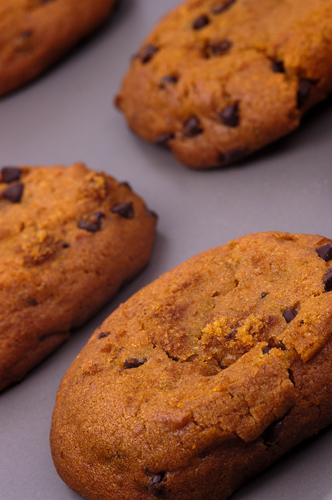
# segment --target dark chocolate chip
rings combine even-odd
[[[148,217],[157,218],[158,220],[158,214],[154,211],[148,208],[146,208],[146,213]]]
[[[19,180],[21,176],[22,172],[20,168],[12,166],[6,166],[1,169],[1,178],[2,182],[7,183],[11,183],[11,182]]]
[[[239,124],[239,109],[238,104],[232,104],[234,105],[230,105],[225,108],[219,113],[219,117],[224,124],[230,127],[237,127]]]
[[[281,60],[272,60],[271,67],[273,72],[280,73],[285,73],[284,62]]]
[[[161,134],[160,134],[156,137],[155,142],[158,145],[162,146],[167,147],[170,140],[174,139],[175,135],[172,133],[163,133]]]
[[[197,30],[201,29],[207,25],[208,25],[210,21],[207,15],[202,15],[195,19],[192,25],[193,29]]]
[[[237,331],[235,328],[234,330],[227,334],[226,337],[228,339],[232,339],[235,335],[237,332]]]
[[[223,54],[229,51],[233,44],[230,40],[225,39],[217,43],[211,43],[207,46],[209,50],[212,54],[217,55]]]
[[[304,105],[308,98],[310,94],[312,86],[312,81],[311,81],[307,79],[301,79],[299,83],[299,86],[297,94],[297,107],[300,108]]]
[[[140,55],[140,58],[143,63],[145,63],[149,62],[152,58],[158,51],[159,49],[156,47],[152,45],[147,45],[143,50]]]
[[[64,248],[65,249],[70,247],[69,243],[65,242],[63,243],[62,244],[62,248]]]
[[[123,181],[119,183],[120,186],[124,186],[125,187],[130,191],[132,191],[132,188],[130,184],[126,181]]]
[[[213,7],[212,8],[211,10],[213,14],[218,14],[224,11],[228,8],[234,3],[235,3],[235,0],[226,0],[224,3],[219,5],[219,4]]]
[[[290,323],[296,316],[298,314],[296,310],[292,309],[287,309],[283,311],[283,315],[287,323]]]
[[[316,250],[319,256],[320,257],[327,262],[332,259],[332,242],[331,242],[317,248]]]
[[[165,76],[161,78],[159,84],[160,88],[164,88],[168,85],[177,83],[179,78],[175,75],[173,74],[168,74],[170,75],[165,75]]]
[[[325,291],[328,292],[332,291],[332,268],[329,268],[327,272],[324,279],[323,278],[323,283],[325,286]]]
[[[274,444],[278,441],[283,425],[283,420],[278,420],[270,425],[264,432],[262,436],[264,441],[264,445],[270,446]]]
[[[266,292],[262,292],[261,294],[261,298],[265,298],[267,295],[267,293]]]
[[[128,219],[132,219],[134,216],[134,212],[133,203],[131,202],[126,202],[114,206],[111,210],[111,212],[119,215],[124,218]]]
[[[31,297],[27,297],[27,301],[30,306],[35,306],[37,305],[37,301],[35,299]]]
[[[78,223],[78,228],[86,230],[86,231],[95,233],[101,229],[101,219],[105,217],[105,214],[102,212],[96,212],[87,219],[81,219]]]
[[[154,475],[150,477],[149,484],[149,488],[152,494],[156,497],[162,497],[164,492],[164,485],[162,484],[164,480],[165,476],[165,472],[161,472],[159,473]]]
[[[263,352],[264,355],[269,353],[269,351],[273,348],[269,346],[265,346],[267,347],[264,347],[262,352]]]
[[[110,332],[106,332],[104,331],[99,333],[97,338],[100,339],[108,337],[110,334]]]
[[[239,161],[249,154],[249,150],[246,148],[237,148],[224,153],[219,152],[217,158],[217,162],[225,166]]]
[[[14,203],[16,203],[20,202],[22,197],[24,188],[24,184],[20,182],[17,182],[4,190],[2,193],[2,197]]]
[[[284,351],[287,350],[287,349],[284,343],[280,340],[279,339],[279,344],[278,348]]]
[[[183,132],[185,137],[193,137],[202,133],[203,131],[199,120],[196,116],[192,116],[185,122],[184,127],[184,132]]]
[[[146,363],[147,359],[142,357],[138,357],[140,358],[129,358],[125,360],[124,365],[127,369],[137,368],[145,363]]]

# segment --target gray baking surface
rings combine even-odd
[[[299,130],[262,151],[236,167],[206,171],[191,171],[177,162],[170,153],[140,140],[129,131],[123,117],[113,106],[113,100],[130,59],[149,30],[162,14],[177,4],[177,0],[120,0],[119,6],[111,21],[99,32],[35,82],[0,101],[1,116],[0,137],[1,165],[70,164],[75,161],[85,161],[90,168],[106,171],[118,179],[128,181],[160,217],[156,241],[150,265],[106,307],[83,327],[72,335],[71,339],[28,375],[24,381],[0,395],[0,500],[72,500],[81,498],[67,487],[58,476],[53,466],[48,442],[50,423],[56,391],[64,372],[98,325],[124,300],[164,272],[197,253],[248,233],[271,230],[320,234],[332,238],[332,186],[332,98],[305,117]],[[232,500],[323,500],[332,499],[332,483],[330,472],[332,464],[332,428],[302,445],[262,475],[246,484],[233,496]]]

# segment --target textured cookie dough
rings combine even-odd
[[[165,274],[121,305],[94,334],[67,372],[58,391],[51,431],[51,447],[55,465],[61,477],[73,489],[89,500],[152,500],[157,497],[172,500],[224,500],[247,479],[265,468],[300,441],[316,433],[332,421],[332,241],[320,236],[269,232],[246,236],[198,255]]]
[[[27,372],[70,336],[70,331],[83,323],[113,296],[124,282],[132,277],[146,265],[149,260],[155,233],[156,215],[147,209],[143,201],[132,191],[127,183],[119,183],[107,174],[90,170],[81,162],[71,166],[29,167],[3,167],[0,174],[0,391],[11,383],[21,380]]]
[[[82,39],[91,33],[107,19],[112,10],[116,0],[8,0],[0,2],[0,96],[14,90],[38,76],[68,51]]]
[[[297,128],[304,113],[314,105],[325,98],[332,90],[332,0],[263,0],[188,0],[166,15],[156,26],[133,58],[115,101],[118,108],[123,111],[131,129],[145,140],[169,147],[181,163],[193,168],[220,167],[239,161],[247,155]]]

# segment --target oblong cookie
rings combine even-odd
[[[28,371],[68,338],[70,331],[83,323],[113,296],[123,283],[140,271],[149,261],[155,233],[156,217],[146,206],[142,199],[132,191],[127,183],[119,183],[107,174],[90,170],[83,163],[76,163],[69,167],[59,165],[47,167],[3,167],[0,177],[0,391],[11,383],[21,380]]]
[[[300,441],[317,432],[332,421],[332,292],[332,241],[319,236],[270,232],[249,235],[198,255],[165,274],[133,296],[110,316],[93,335],[65,375],[59,389],[54,410],[50,438],[52,454],[58,473],[71,488],[89,500],[146,500],[158,497],[173,500],[224,500],[246,480],[266,467]]]
[[[131,63],[115,101],[118,108],[124,113],[130,128],[145,140],[169,147],[180,162],[192,168],[200,168],[224,166],[238,161],[247,155],[297,128],[304,113],[315,104],[324,99],[332,90],[332,0],[291,0],[287,2],[276,0],[187,0],[164,17],[145,40]]]
[[[107,19],[112,10],[116,0],[8,0],[0,3],[0,96],[16,89],[39,75],[67,52],[83,38],[91,33],[103,22]]]

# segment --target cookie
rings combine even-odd
[[[149,261],[155,233],[156,215],[147,209],[142,199],[135,194],[127,183],[119,183],[107,174],[90,170],[83,163],[76,163],[69,167],[58,165],[47,167],[3,167],[0,176],[0,390],[22,379],[26,373],[69,337],[71,331],[81,325],[114,295],[124,282],[136,275]]]
[[[0,3],[0,96],[14,90],[38,76],[72,48],[81,40],[91,33],[107,19],[112,10],[116,0],[12,0]]]
[[[173,500],[224,500],[247,479],[265,468],[302,440],[316,433],[332,421],[332,241],[321,236],[268,232],[246,236],[200,254],[168,272],[133,296],[110,315],[92,337],[64,376],[58,391],[51,428],[51,450],[58,473],[71,488],[89,500],[152,500],[157,497]]]
[[[114,103],[123,112],[131,129],[145,140],[168,147],[179,161],[191,168],[222,167],[239,161],[255,151],[297,128],[305,112],[332,92],[332,0],[289,1],[271,0],[188,0],[166,15],[156,26],[146,39],[133,59]]]

